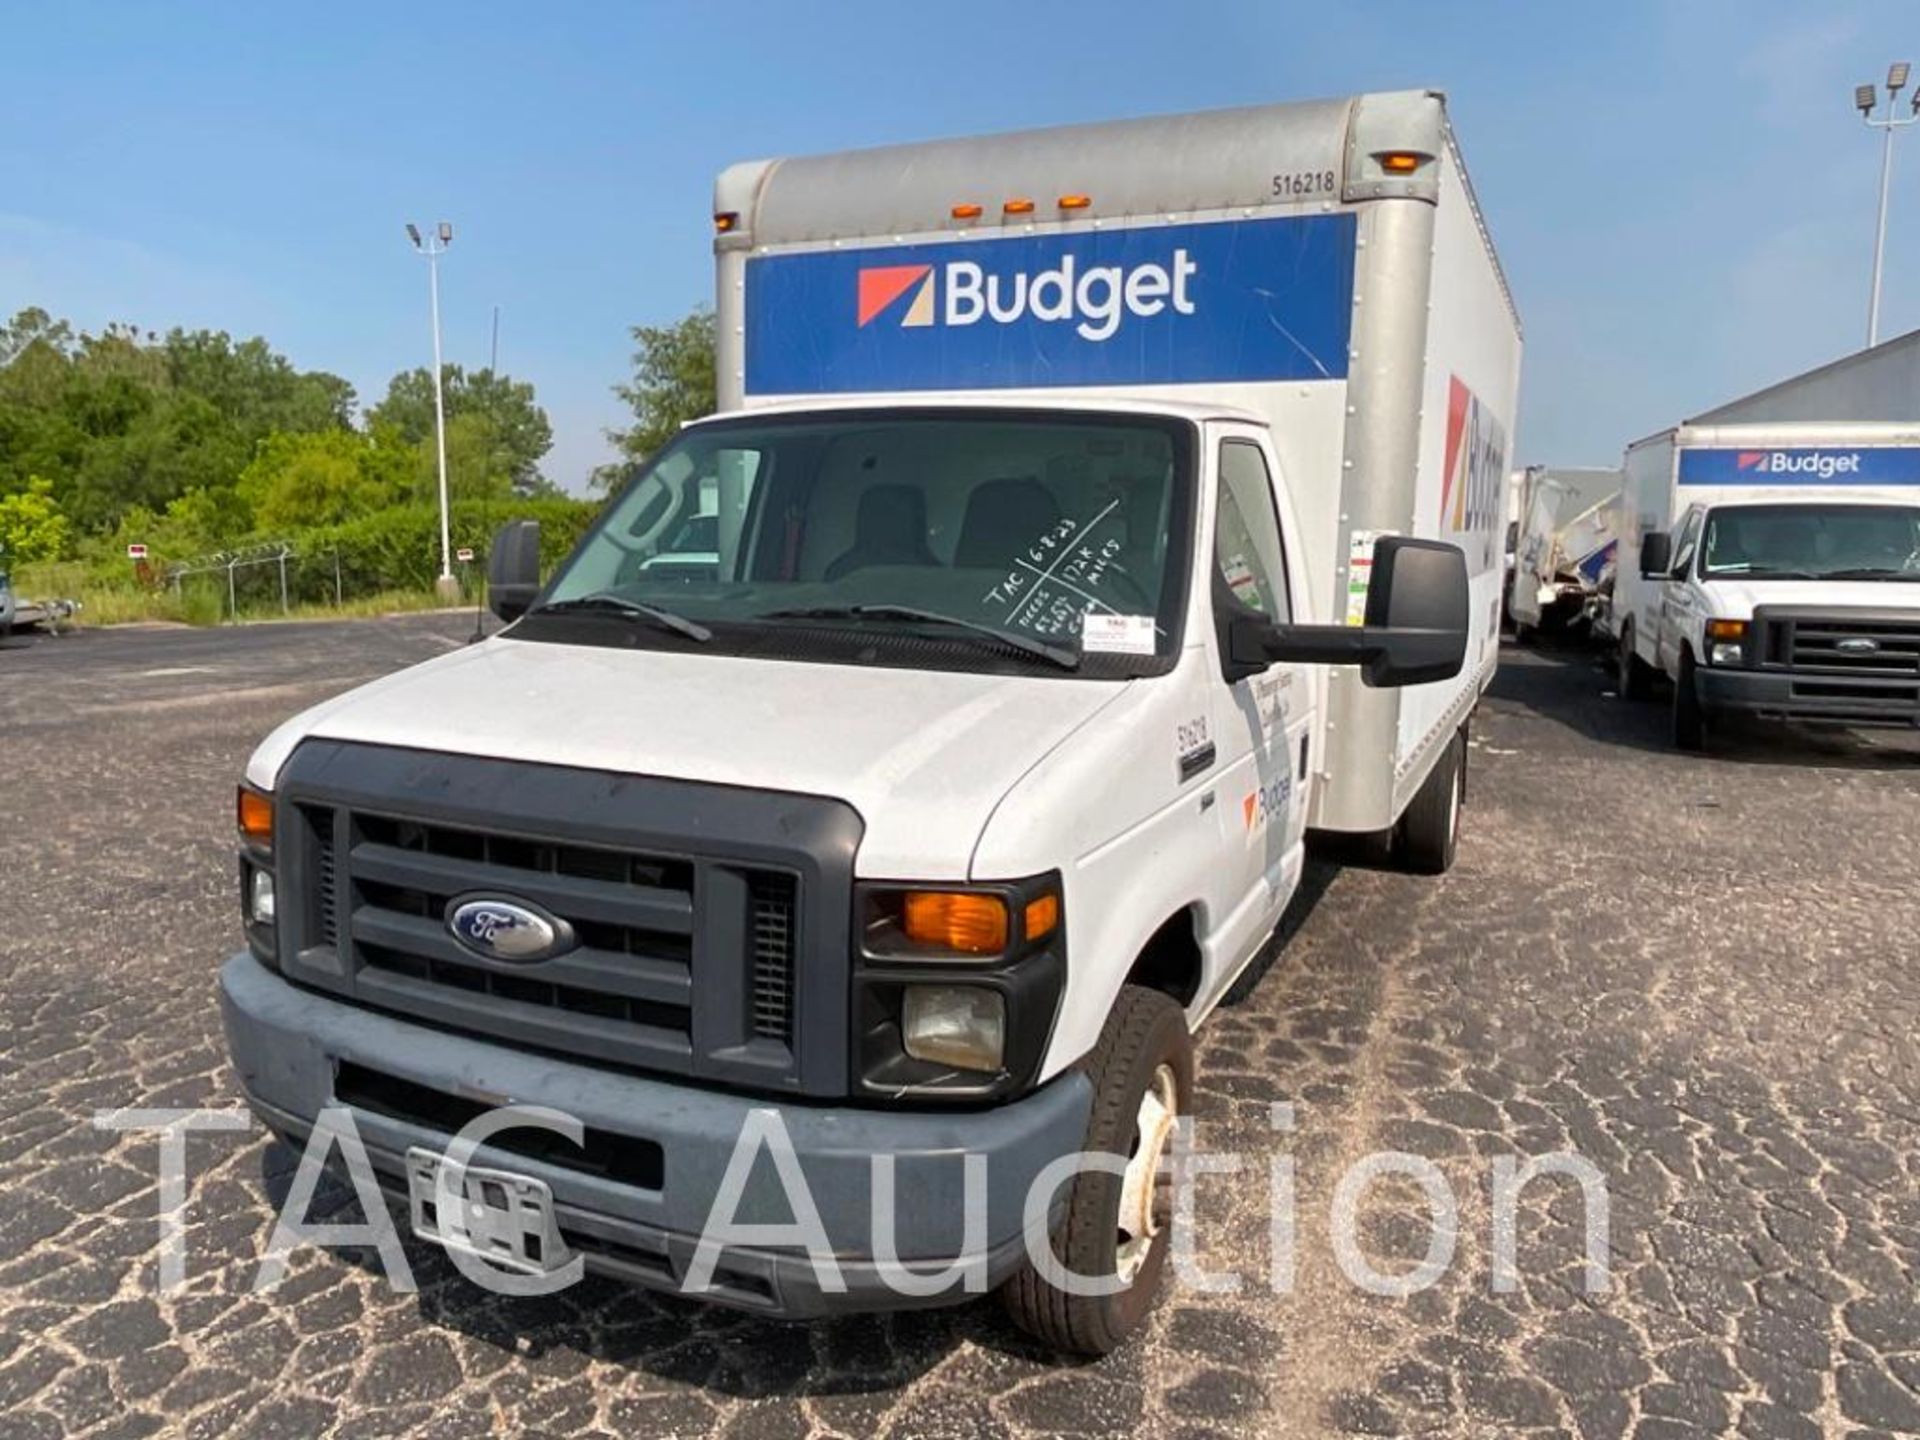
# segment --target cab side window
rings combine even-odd
[[[1688,513],[1674,541],[1671,575],[1676,576],[1684,575],[1691,569],[1699,539],[1704,515],[1703,511],[1695,509]]]
[[[1288,623],[1291,617],[1286,564],[1269,470],[1260,448],[1248,441],[1224,441],[1220,451],[1214,551],[1216,611],[1232,605],[1263,616],[1272,623]]]

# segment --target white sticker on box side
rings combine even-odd
[[[1116,614],[1098,614],[1089,612],[1082,619],[1082,649],[1089,654],[1152,655],[1155,650],[1155,624],[1152,616]]]
[[[1347,581],[1347,600],[1346,625],[1353,627],[1364,626],[1373,560],[1373,553],[1376,540],[1388,531],[1356,530],[1351,534]]]

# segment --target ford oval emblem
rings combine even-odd
[[[1879,641],[1869,637],[1848,637],[1835,642],[1835,650],[1850,655],[1869,655],[1878,653],[1881,648]]]
[[[471,895],[454,898],[447,907],[446,928],[463,947],[481,957],[498,961],[533,963],[551,958],[574,945],[573,933],[567,923],[526,902],[499,895]]]

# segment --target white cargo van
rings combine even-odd
[[[630,479],[560,571],[541,585],[528,526],[503,530],[489,562],[500,636],[330,701],[281,727],[251,758],[241,799],[248,950],[222,971],[226,1031],[247,1098],[277,1131],[300,1138],[325,1106],[345,1106],[423,1235],[531,1271],[574,1257],[640,1284],[681,1287],[747,1117],[775,1105],[837,1264],[779,1247],[729,1247],[705,1294],[785,1317],[960,1298],[962,1284],[905,1296],[879,1265],[870,1162],[890,1155],[899,1207],[886,1252],[925,1268],[968,1257],[1026,1327],[1064,1349],[1112,1347],[1151,1303],[1166,1258],[1167,1145],[1192,1090],[1191,1034],[1270,935],[1298,882],[1308,828],[1393,835],[1405,864],[1439,872],[1454,856],[1471,714],[1497,658],[1502,495],[1521,349],[1516,319],[1437,95],[1419,91],[740,165],[720,176],[716,212],[722,415],[690,427]],[[483,1147],[495,1190],[468,1180],[456,1214],[430,1208],[449,1131],[499,1097],[553,1105],[582,1119],[585,1143]],[[773,1166],[758,1168],[738,1212],[756,1220],[792,1213]],[[1113,1293],[1070,1294],[1032,1262],[1047,1249]],[[1114,1161],[1057,1189],[1034,1181],[1086,1151]],[[985,1157],[985,1192],[969,1198],[967,1156]],[[502,1183],[518,1218],[493,1223]]]
[[[1658,673],[1673,681],[1673,737],[1682,749],[1706,747],[1717,715],[1740,713],[1805,723],[1920,726],[1920,424],[1796,424],[1684,425],[1642,440],[1627,450],[1624,551],[1614,597],[1621,691],[1630,698],[1644,698]]]

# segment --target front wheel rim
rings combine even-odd
[[[1179,1099],[1178,1083],[1170,1063],[1158,1064],[1137,1108],[1134,1146],[1123,1173],[1117,1220],[1116,1247],[1116,1277],[1130,1287],[1140,1274],[1170,1215],[1171,1167],[1167,1161],[1177,1123]]]

